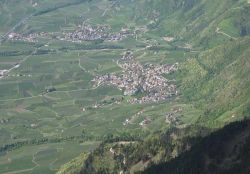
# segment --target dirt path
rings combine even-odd
[[[97,89],[99,86],[94,86],[96,87],[86,89],[82,89],[70,90],[66,91],[68,90],[62,91],[55,91],[50,93],[50,94],[55,93],[68,93],[73,92],[84,91],[88,91]],[[43,97],[45,95],[40,94],[40,95],[29,97],[25,97],[13,99],[10,99],[0,100],[0,102],[17,101],[20,100],[31,99],[39,97]],[[60,99],[58,98],[50,97],[52,98],[50,99]],[[46,97],[48,97],[47,95]]]
[[[80,69],[87,73],[88,73],[93,76],[97,76],[92,72],[87,70],[81,65],[81,59],[79,59],[79,61],[78,65]]]
[[[41,46],[37,48],[33,51],[31,51],[33,52],[23,58],[21,59],[23,60],[19,61],[19,63],[8,70],[6,74],[9,74],[12,70],[17,69],[21,66],[22,62],[23,63],[29,58],[33,55],[42,47],[44,46],[42,44]],[[47,44],[49,44],[53,41],[51,40],[46,43]]]
[[[56,100],[60,100],[62,98],[58,98],[50,96],[47,94],[43,95],[43,97],[47,98],[45,99]]]
[[[119,3],[115,1],[115,2],[112,3],[110,7],[107,7],[104,11],[101,16],[104,17],[106,15],[107,11],[108,11],[116,5],[116,3]]]
[[[39,152],[37,152],[33,154],[32,163],[36,165],[32,168],[20,170],[14,171],[3,173],[4,174],[13,174],[26,173],[31,171],[35,169],[35,168],[40,166],[40,164],[38,164],[35,160],[35,155]]]
[[[79,59],[78,64],[79,68],[85,72],[89,72],[81,65],[81,59]]]
[[[36,166],[32,168],[32,170],[41,165],[39,164],[34,160],[36,159],[35,156],[39,151],[37,151],[37,152],[33,154],[32,163],[36,164],[34,165]]]
[[[29,172],[33,170],[33,168],[29,168],[31,169],[17,170],[19,171],[13,171],[5,173],[2,174],[16,174]]]
[[[0,100],[0,102],[4,102],[13,101],[23,100],[28,99],[34,99],[32,98],[42,97],[42,95],[36,95],[38,96],[26,97],[18,98],[14,99],[10,99]]]
[[[53,167],[53,166],[56,161],[58,161],[58,158],[56,158],[51,164],[50,162],[50,166],[49,164],[50,168],[49,166],[50,170],[55,171],[59,170]]]
[[[232,36],[231,36],[228,34],[220,30],[221,29],[217,27],[216,32],[216,33],[224,35],[232,39],[236,40],[236,38]]]

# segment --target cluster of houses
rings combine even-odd
[[[32,34],[27,36],[21,35],[23,34],[16,33],[12,32],[14,33],[10,33],[8,36],[8,39],[12,41],[21,41],[32,42],[36,42],[36,37],[34,37],[34,34]]]
[[[120,66],[123,70],[123,75],[117,75],[113,73],[95,77],[94,81],[96,86],[103,85],[103,84],[116,86],[119,89],[124,91],[124,95],[133,96],[140,92],[146,95],[141,98],[132,98],[129,102],[134,104],[137,103],[147,103],[163,101],[167,99],[172,96],[177,95],[176,85],[171,83],[171,82],[163,77],[162,74],[168,74],[177,70],[178,68],[178,63],[171,65],[155,65],[151,64],[143,65],[138,62],[133,58],[133,54],[130,52],[126,52],[119,62],[117,61],[118,66]]]
[[[8,70],[0,70],[0,79],[4,77],[8,72]]]
[[[8,40],[14,41],[18,41],[33,42],[37,42],[37,40],[39,37],[44,38],[48,38],[50,34],[46,32],[36,33],[25,34],[21,34],[13,32],[8,35]]]
[[[177,114],[181,112],[182,112],[182,108],[172,108],[171,111],[172,112],[166,113],[166,123],[173,124],[178,124],[180,121],[178,116],[177,118]]]
[[[72,32],[65,32],[57,39],[70,41],[74,42],[91,41],[99,40],[114,41],[118,41],[123,39],[129,36],[133,36],[135,34],[131,30],[123,28],[118,32],[116,33],[112,33],[111,28],[110,26],[105,25],[101,25],[93,26],[89,24],[82,24],[84,25],[80,25]]]
[[[147,118],[146,118],[139,123],[140,126],[144,126],[150,124],[151,123],[151,119]],[[126,119],[123,123],[123,126],[125,126],[129,124],[133,124],[131,120],[130,119]]]
[[[8,34],[8,39],[14,41],[36,42],[37,42],[38,38],[52,38],[64,41],[76,42],[80,43],[83,41],[94,41],[98,40],[113,41],[119,41],[130,36],[136,38],[137,38],[137,35],[141,33],[145,33],[147,31],[144,27],[134,29],[126,28],[121,28],[121,30],[117,32],[113,32],[110,26],[106,25],[95,25],[95,26],[88,24],[85,23],[81,25],[78,25],[74,31],[63,31],[59,34],[55,32],[49,33],[45,32],[35,33],[25,34],[21,34],[13,32]]]
[[[144,126],[150,124],[151,120],[152,119],[146,118],[141,122],[139,124],[140,126]]]

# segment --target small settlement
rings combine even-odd
[[[129,36],[134,36],[134,31],[124,28],[122,28],[119,32],[115,33],[114,34],[111,30],[111,27],[106,25],[101,25],[93,26],[89,24],[82,24],[84,25],[79,25],[74,31],[70,32],[63,32],[62,36],[59,36],[58,39],[60,40],[64,40],[73,42],[92,41],[98,40],[113,41],[119,41]]]
[[[123,75],[117,75],[113,73],[100,76],[96,76],[94,79],[95,86],[104,85],[102,84],[109,85],[113,85],[120,89],[124,91],[124,95],[132,96],[140,92],[146,95],[142,96],[144,97],[138,98],[133,98],[129,100],[129,103],[135,104],[136,103],[142,104],[145,103],[158,102],[163,101],[173,96],[177,95],[176,85],[162,76],[162,74],[168,74],[177,70],[178,70],[178,63],[171,65],[157,65],[149,64],[143,65],[135,60],[132,52],[128,51],[124,55],[118,62],[117,60],[117,65],[123,69]]]
[[[94,41],[98,40],[113,41],[120,41],[128,37],[132,37],[136,38],[138,34],[143,33],[147,31],[144,27],[140,27],[133,29],[128,28],[124,27],[119,30],[121,31],[116,32],[112,31],[111,27],[107,25],[92,25],[85,23],[84,24],[76,26],[76,28],[75,29],[70,31],[62,29],[62,31],[60,32],[50,32],[52,33],[43,32],[37,33],[21,34],[13,32],[8,35],[8,39],[12,41],[37,42],[38,38],[44,38],[55,39],[63,41],[76,42],[80,43],[84,41]]]

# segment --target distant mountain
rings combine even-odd
[[[150,32],[155,35],[162,36],[168,35],[174,37],[179,41],[187,42],[194,47],[210,48],[231,39],[242,37],[250,34],[250,4],[245,0],[224,0],[220,1],[212,0],[151,0],[146,1],[142,0],[141,1],[127,0],[121,2],[117,0],[116,3],[122,7],[118,12],[114,9],[113,13],[124,13],[130,8],[130,15],[128,15],[130,19],[138,23],[143,23],[148,22],[148,26],[151,30]]]

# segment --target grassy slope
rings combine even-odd
[[[66,164],[61,167],[58,173],[59,174],[70,174],[79,173],[81,170],[81,166],[83,165],[85,158],[86,160],[87,155],[83,153],[83,154],[80,155],[76,158],[72,160]]]
[[[250,70],[249,66],[250,40],[247,36],[246,38],[237,40],[204,52],[196,58],[192,58],[183,64],[179,73],[181,81],[180,84],[182,93],[187,102],[195,102],[197,107],[202,107],[204,111],[204,115],[199,122],[203,123],[207,121],[212,124],[217,122],[223,123],[233,121],[237,119],[241,119],[249,113],[249,76]]]

